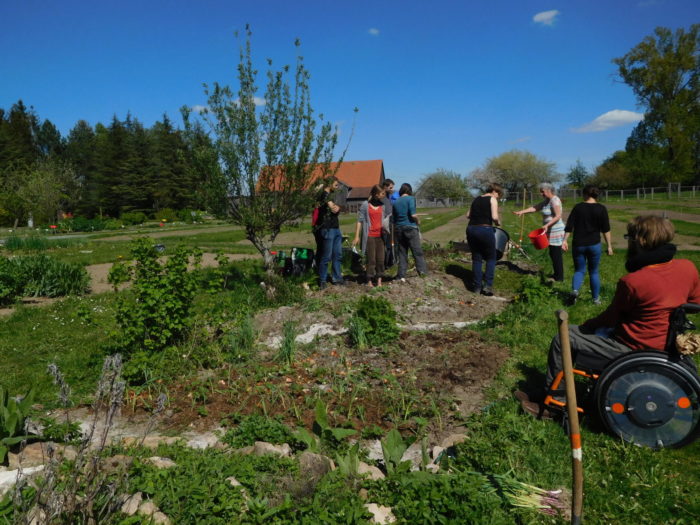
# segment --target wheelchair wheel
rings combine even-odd
[[[601,374],[595,386],[595,403],[603,423],[608,430],[626,441],[651,448],[680,447],[692,442],[700,432],[700,379],[696,373],[681,362],[669,360],[668,355],[661,352],[632,352],[612,362]]]

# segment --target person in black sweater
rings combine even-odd
[[[475,293],[491,297],[497,257],[495,231],[494,226],[500,226],[500,220],[498,212],[498,200],[503,196],[504,190],[499,184],[491,183],[484,194],[474,199],[471,205],[468,217],[469,221],[466,233],[468,242],[472,255],[473,286],[471,290]],[[482,265],[485,260],[486,266],[485,276],[483,272]]]
[[[564,241],[562,247],[563,251],[568,251],[568,239],[573,231],[573,244],[572,253],[575,271],[572,281],[572,290],[570,302],[574,303],[578,297],[580,288],[583,282],[587,265],[593,302],[600,305],[600,279],[598,270],[602,252],[601,245],[601,232],[605,238],[608,256],[613,254],[608,213],[605,206],[596,202],[599,192],[598,188],[592,185],[586,185],[583,189],[583,202],[576,204],[572,210],[566,222]]]

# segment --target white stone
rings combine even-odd
[[[146,459],[144,463],[148,463],[158,468],[164,469],[167,468],[171,468],[177,466],[177,465],[172,459],[163,457],[154,456]]]
[[[254,454],[259,456],[267,454],[274,454],[283,457],[291,457],[291,447],[286,443],[279,445],[275,445],[265,442],[256,441],[254,445]]]
[[[358,475],[366,475],[371,480],[378,480],[386,478],[384,474],[380,469],[375,466],[367,464],[363,462],[359,462],[358,467]]]
[[[18,470],[7,470],[0,473],[0,496],[1,496],[10,490],[15,485],[17,478]],[[25,476],[34,474],[43,470],[45,465],[38,465],[40,466],[30,467],[22,469],[22,475]]]
[[[138,510],[143,498],[141,491],[136,493],[128,496],[122,505],[121,512],[127,515],[131,516],[135,514]]]
[[[372,523],[383,524],[395,523],[396,519],[390,507],[382,506],[373,503],[369,503],[364,505],[367,510],[374,516],[371,520]]]

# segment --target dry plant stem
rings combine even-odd
[[[20,468],[13,498],[15,505],[15,523],[21,524],[38,523],[80,523],[91,525],[102,523],[119,510],[123,502],[120,496],[126,491],[127,473],[133,458],[125,464],[123,469],[110,481],[104,469],[101,458],[108,441],[109,434],[124,399],[125,384],[121,379],[122,360],[119,355],[106,358],[93,405],[94,412],[90,426],[80,446],[70,471],[65,474],[60,474],[61,460],[50,443],[47,448],[48,459],[42,483],[35,485],[36,493],[28,502],[22,496],[23,489],[30,483]],[[150,418],[139,444],[143,443],[146,436],[153,428],[167,401],[167,396],[162,393]],[[66,385],[56,365],[50,370],[57,384]],[[97,442],[93,447],[93,440],[99,423],[104,423]],[[60,388],[63,393],[71,392],[67,385]],[[66,397],[64,405],[68,406],[69,402]]]

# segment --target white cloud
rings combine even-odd
[[[611,128],[622,126],[641,121],[644,117],[643,114],[625,110],[620,110],[616,109],[607,112],[599,116],[592,121],[580,127],[570,130],[577,133],[585,133],[605,131]]]
[[[561,13],[557,10],[547,10],[549,11],[544,11],[536,14],[532,17],[534,22],[549,26],[553,25],[557,16]]]
[[[264,98],[260,97],[254,97],[253,100],[255,105],[258,106],[263,106],[266,104],[266,100]],[[240,99],[236,99],[234,102],[237,106],[240,102]]]
[[[516,144],[528,142],[533,138],[529,136],[524,136],[511,141],[510,143],[512,144]]]
[[[380,30],[376,28],[370,28],[368,31],[369,34],[373,36],[377,36],[380,34]]]
[[[208,107],[207,106],[199,105],[195,105],[193,106],[192,106],[191,110],[196,113],[200,113],[200,114],[205,111],[208,111]]]

